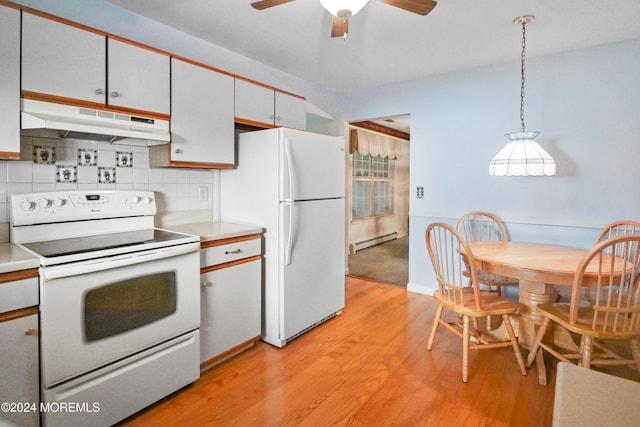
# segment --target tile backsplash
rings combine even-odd
[[[24,131],[21,137],[21,161],[0,161],[0,223],[9,223],[9,194],[18,193],[60,190],[93,189],[131,189],[150,190],[155,191],[158,213],[185,211],[209,211],[213,214],[214,185],[215,171],[191,169],[149,168],[148,148],[143,146],[127,145],[123,139],[121,144],[69,139],[61,138],[59,132],[47,130]]]

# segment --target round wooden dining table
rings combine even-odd
[[[537,304],[551,302],[553,293],[554,285],[571,286],[579,263],[588,252],[587,249],[559,245],[519,242],[469,242],[469,246],[476,260],[478,268],[483,271],[508,277],[519,279],[519,343],[526,349],[532,348],[535,337],[535,326],[542,323],[543,318],[537,311]],[[586,274],[584,278],[588,278],[590,274]]]

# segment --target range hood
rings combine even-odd
[[[160,119],[126,114],[102,110],[67,105],[22,98],[21,129],[53,129],[63,131],[61,136],[67,138],[112,142],[127,138],[127,144],[136,145],[157,145],[164,144],[170,141],[169,121]]]

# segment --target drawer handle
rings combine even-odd
[[[206,288],[206,287],[210,287],[214,284],[210,281],[206,281],[201,283],[201,287]]]
[[[34,328],[29,328],[25,330],[25,335],[29,336],[34,335],[36,331],[35,330]]]
[[[225,254],[238,254],[242,252],[241,249],[234,249],[236,250],[229,251],[225,251]]]

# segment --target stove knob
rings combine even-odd
[[[33,210],[36,206],[36,204],[32,201],[24,201],[21,203],[21,207],[23,211],[29,211]]]
[[[65,201],[64,199],[56,198],[55,200],[54,198],[53,205],[56,207],[60,207],[64,205]]]
[[[142,199],[143,204],[151,204],[151,203],[153,199],[150,197],[147,196]]]
[[[47,208],[51,206],[51,200],[45,198],[41,198],[38,203],[40,207],[45,208]]]
[[[136,204],[140,202],[140,197],[138,196],[134,196],[131,198],[131,202],[134,204]]]

